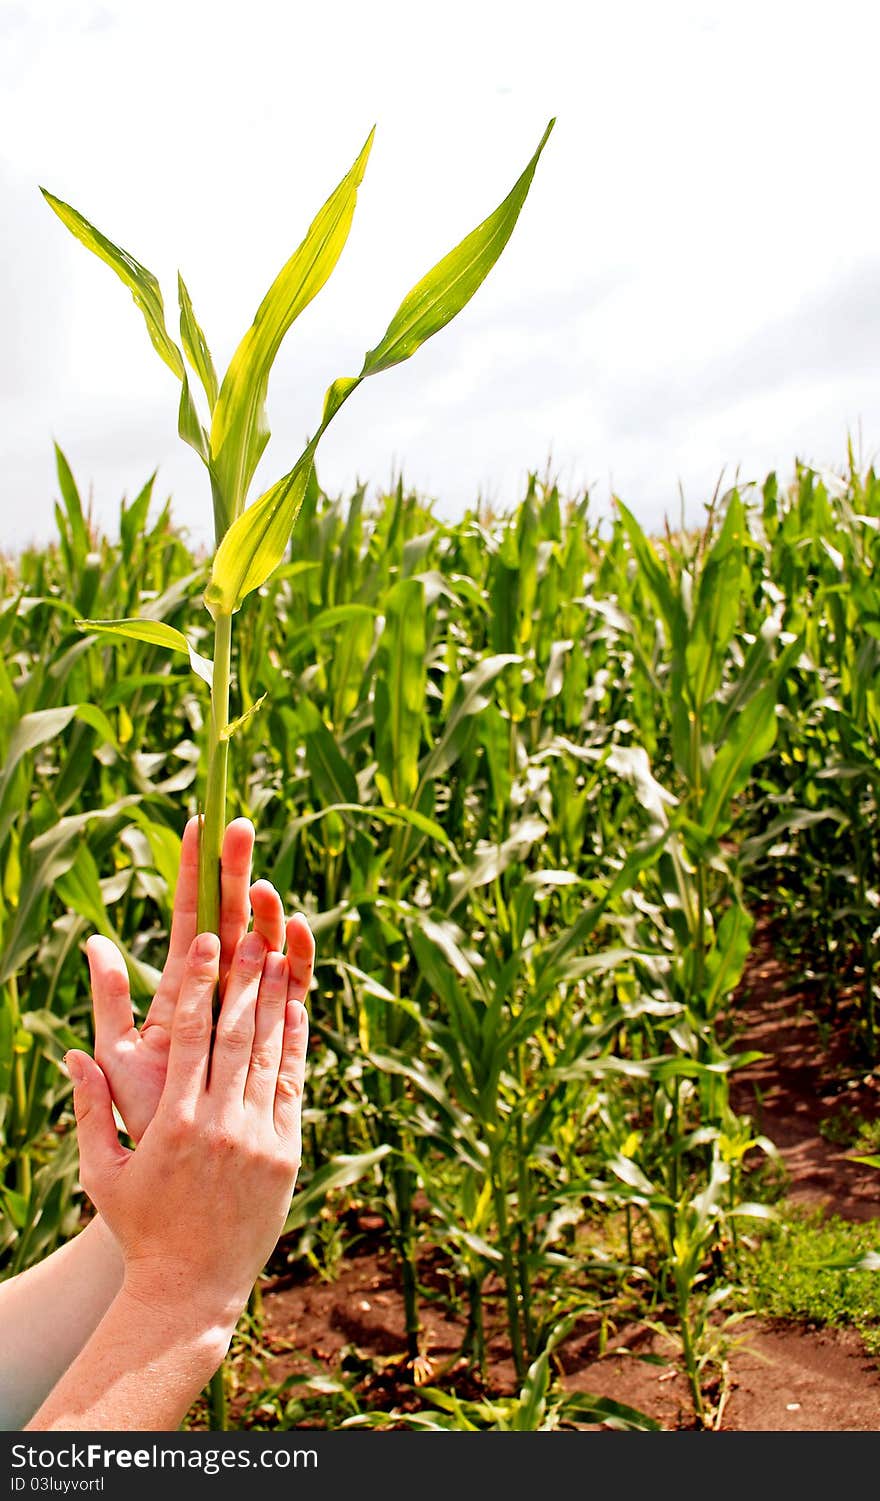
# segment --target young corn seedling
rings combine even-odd
[[[250,486],[269,437],[265,405],[271,368],[287,331],[331,276],[347,239],[373,140],[372,131],[352,166],[315,217],[302,242],[271,285],[220,382],[183,278],[178,276],[180,346],[168,333],[161,290],[155,276],[69,205],[43,189],[46,201],[74,236],[115,271],[142,313],[153,347],[180,384],[178,423],[180,436],[195,450],[208,472],[213,504],[215,548],[203,601],[215,624],[213,661],[197,653],[183,633],[155,619],[80,620],[83,629],[152,643],[187,655],[195,672],[209,685],[211,697],[207,728],[205,789],[200,850],[198,922],[200,930],[218,931],[221,847],[226,818],[229,739],[260,709],[261,698],[249,704],[237,718],[230,719],[232,619],[250,593],[259,590],[282,561],[312,476],[319,439],[362,381],[406,360],[465,307],[492,268],[510,238],[553,124],[551,119],[529,163],[498,207],[420,280],[405,297],[377,345],[366,353],[359,374],[336,379],[326,392],[319,426],[292,468],[249,505]],[[209,415],[203,424],[187,366],[201,384]],[[392,818],[399,791],[392,777],[385,800]],[[212,1421],[223,1426],[221,1379]]]

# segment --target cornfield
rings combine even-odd
[[[242,611],[233,647],[227,814],[252,817],[258,830],[256,867],[314,927],[318,949],[302,1175],[282,1242],[287,1259],[329,1274],[351,1231],[351,1206],[378,1215],[404,1298],[407,1366],[422,1384],[421,1427],[537,1427],[547,1420],[651,1427],[645,1416],[597,1395],[555,1396],[555,1354],[584,1313],[611,1320],[636,1304],[675,1336],[697,1423],[709,1425],[743,1236],[769,1214],[760,1167],[773,1145],[730,1106],[730,1078],[754,1056],[737,1046],[737,997],[759,910],[771,915],[832,1000],[843,976],[857,986],[859,1039],[868,1068],[878,1059],[878,767],[880,763],[880,481],[850,458],[841,476],[800,467],[792,483],[745,487],[714,498],[699,529],[650,539],[621,501],[607,519],[535,475],[512,515],[476,508],[450,523],[400,483],[390,495],[329,498],[311,470],[289,554]],[[82,1212],[64,1051],[90,1037],[83,943],[92,931],[112,937],[126,955],[136,1002],[150,998],[167,935],[183,824],[204,803],[206,690],[184,660],[147,641],[85,635],[76,621],[138,618],[171,626],[210,656],[210,624],[200,603],[210,571],[148,484],[120,509],[118,539],[100,534],[59,450],[56,543],[0,562],[0,1250],[6,1275],[33,1264],[76,1230]],[[478,1410],[425,1377],[420,1263],[428,1249],[443,1260],[449,1296],[463,1316],[461,1369],[485,1372],[488,1323],[502,1322],[521,1395]]]

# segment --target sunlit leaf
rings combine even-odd
[[[417,284],[403,301],[379,345],[367,354],[359,376],[336,379],[326,393],[321,424],[293,469],[242,514],[237,514],[247,486],[268,435],[257,423],[258,408],[241,400],[241,431],[231,437],[231,418],[221,427],[226,379],[220,394],[211,436],[214,465],[232,524],[218,547],[204,601],[214,615],[236,612],[246,595],[263,583],[282,560],[302,503],[320,438],[347,399],[363,380],[410,357],[427,339],[444,327],[466,305],[497,261],[512,232],[553,124],[551,120],[533,157],[502,204]],[[239,456],[221,471],[218,458],[224,444],[227,452]]]
[[[156,645],[188,656],[193,670],[210,686],[212,680],[213,664],[197,652],[189,643],[183,633],[161,621],[138,618],[116,621],[80,620],[76,622],[79,627],[90,632],[112,635]]]
[[[213,413],[210,440],[213,472],[225,524],[218,536],[240,515],[253,474],[269,436],[264,407],[271,368],[283,338],[296,318],[321,290],[337,264],[351,226],[357,195],[373,142],[372,130],[355,162],[311,224],[305,238],[280,272],[260,305],[252,325],[240,343],[224,377]]]

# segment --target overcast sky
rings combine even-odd
[[[858,3],[558,0],[334,0],[334,4],[151,0],[149,6],[117,0],[0,0],[0,189],[2,193],[0,495],[3,546],[52,536],[53,437],[111,531],[122,493],[135,494],[151,470],[196,540],[208,540],[211,508],[204,469],[176,437],[177,382],[155,355],[128,292],[64,228],[41,200],[39,183],[70,202],[159,276],[172,323],[180,266],[221,373],[270,282],[376,123],[376,139],[347,248],[331,281],[287,337],[269,389],[270,442],[252,496],[289,467],[316,424],[330,379],[356,372],[410,285],[502,199],[532,153],[551,114],[558,119],[512,240],[472,305],[410,362],[359,389],[323,442],[317,470],[325,490],[346,491],[358,477],[376,489],[399,470],[451,517],[481,495],[506,508],[521,496],[529,470],[551,467],[569,492],[590,484],[599,512],[617,492],[649,526],[678,514],[681,485],[689,519],[698,519],[719,477],[761,478],[771,466],[788,475],[796,458],[839,467],[851,432],[870,459],[880,447],[880,195],[877,191],[876,63],[880,50],[880,7]]]

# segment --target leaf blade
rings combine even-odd
[[[41,187],[44,199],[74,236],[112,269],[127,287],[144,318],[151,341],[160,357],[179,379],[183,379],[185,371],[181,352],[168,334],[165,324],[163,299],[156,277],[128,252],[117,246],[73,207]]]
[[[76,624],[82,629],[92,632],[114,635],[158,646],[187,655],[194,670],[210,687],[213,675],[213,664],[194,649],[182,632],[162,621],[139,618],[112,621],[84,619],[77,620]]]
[[[322,289],[335,267],[348,237],[360,186],[373,142],[374,127],[351,168],[319,211],[302,242],[274,280],[232,359],[222,383],[212,417],[210,449],[216,483],[222,499],[227,527],[241,514],[250,482],[269,437],[264,408],[270,370],[283,338],[296,318]]]

